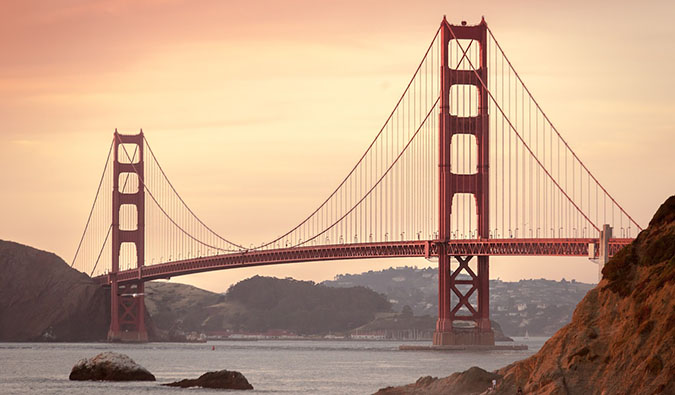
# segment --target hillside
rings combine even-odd
[[[345,332],[365,324],[373,319],[376,313],[390,311],[390,305],[383,296],[363,287],[336,289],[308,282],[257,277],[233,285],[225,296],[182,284],[149,281],[146,285],[146,322],[151,341],[184,341],[186,333],[234,331],[262,333],[273,329],[280,329],[302,334],[313,335],[331,332]],[[0,341],[102,341],[106,339],[109,323],[109,291],[99,286],[87,276],[71,268],[60,258],[54,254],[16,243],[0,240]]]
[[[60,258],[54,254],[9,241],[0,240],[0,341],[85,341],[105,339],[107,334],[109,318],[108,305],[108,293],[85,275],[71,268]]]
[[[317,335],[332,332],[345,332],[370,322],[378,312],[390,312],[390,305],[383,296],[363,287],[336,289],[306,281],[255,276],[231,286],[225,295],[213,293],[183,284],[159,282],[149,282],[146,286],[146,306],[156,326],[170,338],[175,338],[181,334],[192,332],[239,332],[262,333],[272,330],[283,330],[302,335]]]
[[[156,330],[156,340],[171,341],[183,341],[187,333],[194,332],[202,332],[209,329],[209,321],[212,315],[212,307],[223,301],[224,295],[214,293],[186,284],[152,281],[145,284],[145,300],[146,310],[149,315]]]
[[[560,330],[535,355],[491,373],[476,368],[441,379],[423,378],[416,383],[406,386],[381,390],[380,394],[429,394],[444,393],[467,394],[486,392],[491,379],[497,380],[497,387],[491,394],[514,394],[519,386],[526,393],[549,394],[578,394],[582,393],[607,394],[675,394],[675,267],[675,196],[671,196],[657,211],[646,230],[642,231],[634,242],[622,250],[606,264],[600,284],[587,294],[575,310],[571,323]]]
[[[530,336],[550,336],[571,320],[574,308],[584,296],[595,285],[582,283],[572,280],[555,281],[542,279],[521,280],[517,282],[507,282],[498,280],[490,280],[490,318],[501,324],[505,334],[512,336],[523,336],[528,332]],[[437,287],[438,279],[437,268],[398,267],[379,271],[371,271],[359,274],[347,274],[339,275],[332,281],[326,281],[322,283],[329,286],[342,287],[364,286],[386,295],[395,311],[401,311],[404,306],[410,306],[415,314],[419,316],[427,315],[436,316],[438,299]]]
[[[374,319],[376,312],[389,312],[391,308],[384,296],[364,287],[357,287],[338,289],[306,281],[255,276],[230,287],[226,295],[226,301],[233,303],[237,303],[244,307],[249,314],[235,314],[230,324],[235,330],[262,331],[273,329],[285,329],[300,334],[321,334],[346,331],[360,326]]]

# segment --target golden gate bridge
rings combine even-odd
[[[405,257],[437,258],[439,274],[439,315],[433,344],[495,344],[489,320],[489,256],[588,256],[603,261],[627,244],[641,228],[597,180],[556,129],[512,65],[484,19],[476,26],[452,25],[444,18],[411,78],[387,119],[359,160],[324,201],[288,231],[271,240],[247,247],[214,231],[192,211],[172,185],[142,131],[136,135],[114,134],[93,204],[71,266],[91,276],[103,286],[110,288],[111,308],[109,340],[146,341],[144,283],[150,280],[239,267],[330,260]]]

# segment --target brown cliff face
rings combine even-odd
[[[85,341],[106,340],[109,318],[109,304],[107,292],[95,283],[87,276],[71,268],[60,258],[54,254],[12,242],[0,240],[0,341]]]
[[[497,389],[490,394],[514,394],[520,386],[525,394],[675,394],[675,196],[671,196],[659,209],[648,226],[630,246],[626,247],[608,262],[603,271],[603,279],[598,286],[589,292],[576,308],[571,323],[559,330],[535,355],[494,372],[497,376]],[[426,394],[437,393],[470,394],[487,393],[487,380],[469,390],[459,387],[456,382],[465,382],[469,375],[484,377],[473,369],[441,379],[429,379],[407,386],[380,390],[384,394]]]

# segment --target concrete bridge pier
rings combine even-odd
[[[603,279],[602,270],[604,266],[608,261],[610,257],[609,250],[609,241],[612,237],[612,228],[609,224],[604,224],[602,229],[600,233],[599,244],[598,258],[596,262],[598,266],[598,283]]]

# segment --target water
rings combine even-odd
[[[515,342],[529,345],[528,351],[453,352],[399,351],[398,346],[402,344],[428,344],[428,342],[349,341],[213,341],[203,344],[163,343],[134,344],[76,343],[0,343],[0,394],[25,394],[30,393],[79,394],[103,393],[110,394],[177,394],[192,390],[160,386],[159,384],[187,378],[195,378],[207,371],[226,369],[241,371],[256,389],[245,393],[290,394],[370,394],[383,387],[410,383],[425,375],[442,377],[477,365],[487,370],[493,370],[535,353],[548,338],[517,338]],[[78,382],[67,380],[71,369],[79,359],[93,356],[105,350],[110,350],[126,354],[155,375],[158,382]],[[200,393],[214,390],[197,389]]]

